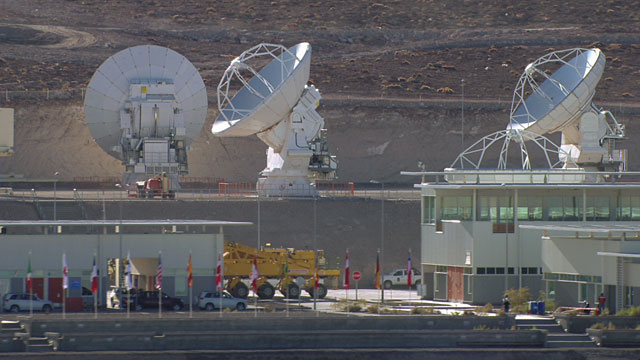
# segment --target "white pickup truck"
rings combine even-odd
[[[408,280],[407,269],[397,269],[389,274],[383,276],[383,285],[385,289],[389,289],[393,286],[407,286]],[[414,286],[421,281],[422,277],[418,271],[414,269],[412,272],[412,285]]]

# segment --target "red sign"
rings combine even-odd
[[[361,273],[357,271],[356,271],[354,272],[353,273],[353,279],[357,281],[361,279]]]

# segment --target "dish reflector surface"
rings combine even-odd
[[[247,136],[267,130],[285,118],[295,105],[300,97],[309,78],[310,68],[311,47],[309,43],[301,43],[288,49],[278,45],[262,44],[246,51],[233,61],[225,73],[218,87],[218,105],[220,114],[214,123],[212,130],[217,136]],[[243,62],[258,56],[270,55],[275,58],[258,72]],[[235,78],[246,85],[231,98],[230,94],[230,84]],[[248,82],[244,80],[239,71],[249,70],[254,76]]]
[[[577,55],[568,61],[564,61],[564,57],[559,57],[560,52],[548,54],[529,65],[521,77],[515,93],[512,107],[510,123],[508,129],[520,130],[524,129],[539,134],[551,133],[562,129],[580,116],[586,107],[590,106],[595,90],[604,70],[605,64],[605,55],[598,49],[574,49]],[[549,77],[536,67],[550,62],[560,62],[565,63]],[[547,79],[539,86],[532,77],[535,72]],[[531,95],[524,99],[526,91],[532,91]]]
[[[90,81],[85,98],[85,116],[90,132],[101,148],[116,158],[120,158],[121,154],[113,150],[120,144],[121,130],[121,110],[125,110],[125,103],[131,98],[130,89],[132,84],[173,84],[175,88],[175,100],[183,115],[185,132],[184,139],[185,145],[189,146],[198,136],[205,122],[208,102],[205,85],[199,73],[192,63],[177,52],[167,48],[153,45],[141,45],[123,50],[107,59],[97,70]]]

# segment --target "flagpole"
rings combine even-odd
[[[349,249],[347,248],[345,260],[345,265],[344,284],[345,290],[346,306],[347,316],[350,316],[349,302],[348,291],[350,287],[349,279],[350,275],[350,270],[349,253]]]
[[[218,293],[219,301],[219,317],[222,318],[223,312],[222,304],[223,290],[224,289],[223,284],[223,256],[219,250],[218,253],[218,262],[216,272],[216,289]]]
[[[125,276],[125,286],[127,289],[127,318],[130,318],[130,304],[131,296],[130,298],[132,286],[131,279],[131,264],[130,251],[128,251],[127,256],[127,264]]]
[[[156,287],[158,288],[159,294],[159,307],[158,318],[161,319],[162,317],[162,272],[161,255],[161,251],[159,251],[159,258],[157,271],[156,282]]]
[[[63,319],[66,319],[66,290],[68,278],[67,279],[68,273],[68,272],[66,260],[66,253],[63,253],[63,275],[62,292],[63,302],[62,309]]]
[[[29,251],[28,278],[29,291],[30,299],[30,317],[33,317],[33,293],[32,278],[31,257],[31,251]]]
[[[94,281],[93,276],[95,275],[92,268],[92,289],[94,297],[94,319],[97,319],[97,300],[98,292],[94,285]],[[93,266],[96,267],[96,253],[94,253],[94,261]]]
[[[193,304],[192,273],[193,269],[192,268],[192,253],[190,249],[190,251],[188,269],[188,276],[189,296],[189,317],[192,318],[193,316]]]

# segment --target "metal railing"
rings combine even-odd
[[[93,201],[216,201],[254,201],[258,196],[255,190],[251,192],[219,193],[218,188],[209,188],[205,189],[196,189],[180,190],[175,192],[175,197],[171,199],[158,196],[151,199],[136,196],[135,192],[129,193],[124,189],[105,190],[95,189],[89,189],[57,190],[56,198],[58,202],[73,201],[79,203],[85,216],[84,202]],[[353,190],[337,191],[332,188],[322,188],[317,192],[320,199],[352,200],[363,199],[379,199],[383,196],[385,200],[420,200],[420,190],[411,188],[386,188],[382,192],[380,188],[376,188],[366,186],[360,187],[354,185]],[[17,201],[34,202],[42,219],[44,214],[41,202],[54,202],[53,190],[49,189],[35,190],[21,190],[17,189],[11,194],[0,194],[0,199]],[[263,200],[298,199],[312,198],[311,197],[287,196],[259,196]]]

